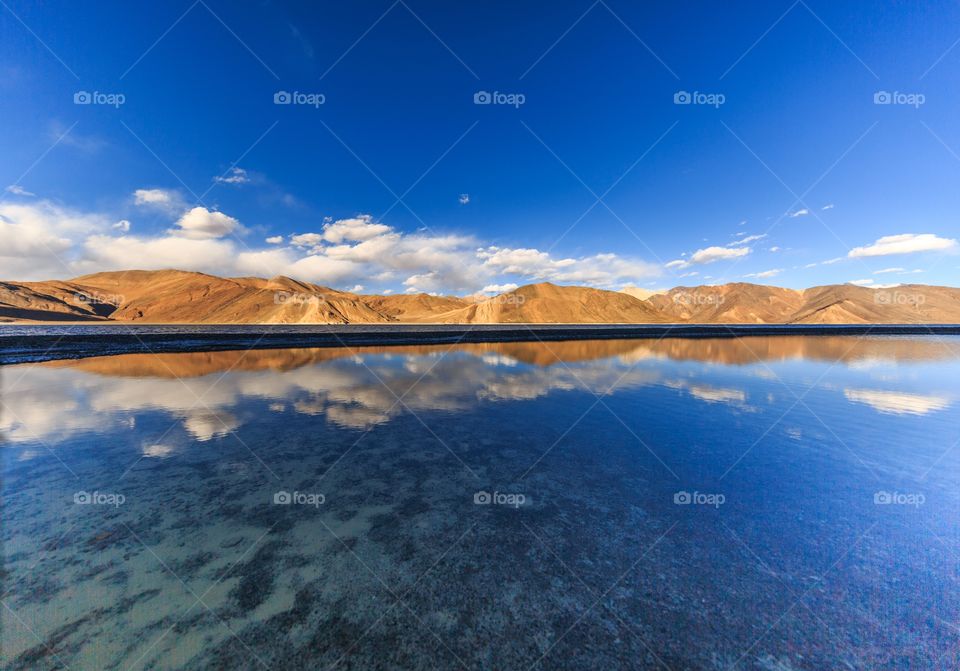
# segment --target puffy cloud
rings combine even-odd
[[[469,203],[470,202],[470,198],[469,194],[460,194],[459,198],[459,202],[461,205],[465,205]]]
[[[339,220],[335,222],[328,223],[323,226],[323,240],[332,243],[341,243],[347,241],[366,241],[391,232],[391,227],[383,224],[373,222],[371,215],[362,215],[354,218]]]
[[[283,273],[296,278],[322,284],[336,284],[365,276],[363,267],[348,261],[336,259],[321,255],[310,255],[293,262],[288,268],[288,272]]]
[[[0,265],[5,279],[18,280],[38,280],[64,276],[70,272],[74,255],[74,240],[109,227],[112,222],[109,218],[96,214],[83,213],[46,201],[26,203],[0,203]]]
[[[509,292],[516,290],[519,286],[515,283],[507,283],[505,284],[490,284],[485,286],[481,289],[481,293],[490,294],[497,294]]]
[[[901,234],[881,237],[871,245],[855,248],[849,252],[848,256],[854,258],[893,255],[932,251],[942,251],[957,247],[957,241],[953,239],[942,238],[930,233],[926,234]]]
[[[404,233],[364,215],[334,221],[326,220],[318,231],[309,231],[288,237],[272,236],[252,248],[230,235],[245,231],[239,220],[225,213],[198,206],[181,213],[172,226],[156,234],[131,234],[131,222],[101,215],[79,212],[45,201],[25,203],[0,203],[0,255],[6,277],[18,280],[70,277],[85,273],[136,267],[146,269],[177,268],[227,276],[244,275],[272,276],[283,275],[327,285],[347,287],[375,282],[375,292],[385,285],[399,285],[417,292],[447,293],[502,292],[532,281],[584,284],[611,288],[659,276],[663,269],[647,262],[610,253],[572,258],[557,258],[539,249],[486,246],[473,236],[426,232]],[[166,209],[179,200],[176,192],[145,188],[134,193],[138,204]]]
[[[176,222],[179,228],[170,231],[177,235],[193,239],[210,239],[221,238],[232,233],[243,230],[238,220],[221,212],[208,210],[204,207],[197,206],[187,212]]]
[[[101,234],[88,237],[83,244],[83,269],[92,272],[98,270],[117,270],[133,268],[149,270],[173,268],[218,273],[230,272],[236,267],[237,255],[233,243],[212,239],[198,239],[174,236],[147,238],[126,235],[118,237]]]
[[[250,250],[239,252],[236,257],[234,272],[243,275],[254,275],[266,277],[273,277],[279,275],[288,274],[288,270],[297,259],[289,250],[272,248],[258,251]]]
[[[134,191],[134,204],[141,207],[151,207],[159,209],[171,211],[183,209],[184,205],[182,197],[175,191],[163,189],[138,189]]]
[[[588,284],[599,286],[610,286],[628,281],[659,276],[660,270],[654,265],[643,261],[626,259],[613,254],[599,254],[578,259],[569,258],[555,259],[547,252],[535,249],[524,248],[514,249],[491,246],[477,250],[477,256],[483,260],[485,267],[497,272],[538,280]]]

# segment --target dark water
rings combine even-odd
[[[959,338],[756,337],[750,339],[617,341],[130,355],[2,367],[2,542],[0,667],[15,669],[200,668],[251,669],[957,669],[960,665],[960,346]]]

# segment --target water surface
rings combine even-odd
[[[960,471],[960,337],[754,337],[742,339],[589,341],[130,355],[1,367],[2,542],[0,666],[15,669],[193,668],[488,669],[954,669],[960,667]]]

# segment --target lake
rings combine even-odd
[[[960,669],[960,336],[754,336],[745,338],[653,339],[131,354],[0,367],[2,471],[0,666],[11,669],[324,668],[351,669]]]

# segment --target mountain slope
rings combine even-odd
[[[441,296],[433,296],[429,294],[421,293],[410,295],[398,295],[382,296],[370,295],[361,297],[372,309],[399,322],[428,322],[438,315],[454,311],[469,306],[471,301],[459,297]]]

